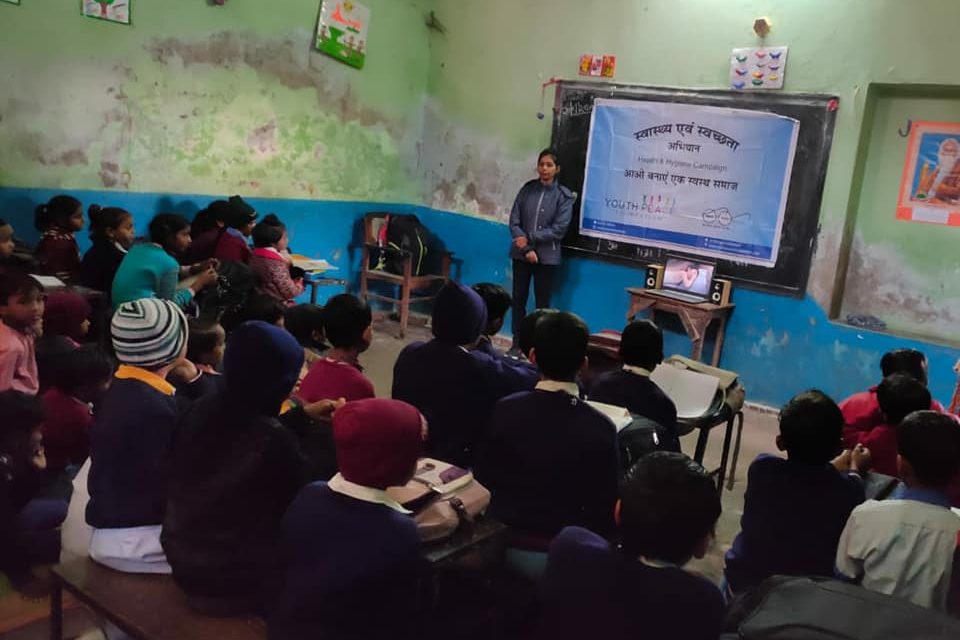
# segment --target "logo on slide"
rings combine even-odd
[[[750,219],[751,215],[748,211],[734,216],[725,206],[720,208],[705,210],[702,214],[702,219],[704,226],[716,228],[720,228],[727,229],[733,222],[740,221],[746,221]]]

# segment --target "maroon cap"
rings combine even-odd
[[[340,472],[346,480],[364,486],[381,489],[391,486],[403,485],[410,479],[422,450],[422,419],[418,410],[405,402],[395,400],[374,398],[349,402],[335,413],[333,419],[333,433]]]

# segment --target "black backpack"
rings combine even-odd
[[[729,609],[722,640],[942,640],[960,638],[960,621],[942,613],[918,606],[905,600],[865,589],[859,586],[828,578],[775,576],[764,581],[755,589],[736,598]]]
[[[409,254],[412,259],[412,275],[417,276],[427,272],[426,263],[430,233],[414,214],[389,214],[378,236],[379,252],[371,252],[372,268],[399,275],[403,275],[404,257]]]
[[[227,261],[220,263],[218,270],[218,280],[216,286],[207,288],[198,295],[196,301],[201,317],[219,320],[225,316],[236,314],[244,305],[256,287],[256,278],[248,265],[238,262]]]
[[[656,451],[668,451],[680,453],[681,449],[678,435],[673,431],[646,417],[634,415],[632,421],[618,433],[618,442],[621,464],[624,470],[628,469],[643,456]]]

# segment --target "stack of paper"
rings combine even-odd
[[[308,257],[300,255],[291,255],[292,263],[295,266],[306,271],[328,271],[336,268],[324,259],[312,259]]]
[[[37,281],[40,285],[46,289],[65,288],[66,284],[58,278],[51,276],[38,275],[34,274],[30,274],[30,277]]]
[[[651,373],[651,378],[676,405],[678,418],[697,418],[702,416],[710,409],[719,386],[719,378],[701,373],[675,367],[671,365],[661,364]]]

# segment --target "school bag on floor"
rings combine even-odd
[[[430,458],[423,458],[418,461],[415,476],[404,487],[391,487],[387,489],[388,495],[414,513],[414,517],[421,540],[425,542],[437,541],[449,537],[461,526],[469,526],[486,511],[491,499],[490,492],[474,478],[471,472],[451,464]]]
[[[371,252],[371,268],[399,275],[404,274],[404,256],[411,255],[412,276],[417,276],[426,273],[426,266],[430,233],[414,214],[386,214],[384,223],[377,232],[377,243],[379,251]]]
[[[775,576],[766,580],[755,589],[735,599],[730,607],[725,626],[727,633],[721,636],[721,640],[954,640],[960,637],[960,621],[942,613],[918,606],[906,600],[867,590],[859,586],[827,578]]]

